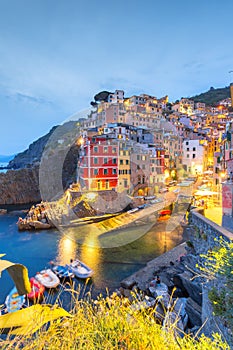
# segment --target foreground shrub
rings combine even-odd
[[[213,307],[214,315],[223,317],[226,324],[232,329],[233,327],[233,242],[228,242],[221,238],[220,242],[220,246],[213,249],[209,251],[207,255],[201,255],[202,258],[204,258],[204,262],[200,269],[207,280],[212,280],[215,282],[215,286],[210,290],[208,295]]]
[[[155,311],[153,308],[148,310],[135,311],[129,303],[126,303],[121,299],[100,298],[96,303],[92,300],[86,301],[76,301],[72,311],[73,317],[56,320],[51,322],[49,327],[45,327],[32,336],[10,339],[0,342],[0,349],[21,349],[54,350],[58,349],[63,350],[70,349],[104,350],[129,349],[138,350],[150,349],[163,350],[167,349],[174,350],[178,349],[213,350],[225,350],[231,349],[221,341],[220,336],[215,335],[213,341],[203,336],[197,340],[188,335],[178,336],[175,323],[166,329],[157,324],[154,317]]]

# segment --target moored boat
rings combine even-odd
[[[171,210],[167,209],[161,211],[160,210],[159,215],[171,215]]]
[[[12,312],[14,312],[20,310],[25,302],[25,295],[19,295],[17,290],[16,287],[14,287],[7,296],[5,302],[6,308],[9,313]]]
[[[40,299],[43,295],[45,290],[45,286],[40,283],[36,278],[32,277],[31,279],[30,277],[31,291],[31,292],[27,294],[27,297],[30,299]]]
[[[52,268],[53,272],[55,272],[58,277],[61,278],[74,278],[74,273],[70,270],[68,265],[65,266],[61,265],[53,265]]]
[[[162,215],[158,217],[157,221],[164,221],[168,220],[171,216],[169,215]]]
[[[76,260],[72,261],[72,259],[69,265],[68,263],[69,270],[73,272],[76,277],[85,279],[91,277],[93,274],[93,270],[85,264],[79,260]]]
[[[171,212],[172,214],[171,210],[167,209],[165,209],[159,212],[159,216],[157,220],[158,221],[164,221],[168,220],[171,216]]]
[[[50,269],[46,269],[39,272],[35,275],[35,279],[39,281],[41,284],[47,288],[55,288],[59,285],[60,281],[57,275]]]

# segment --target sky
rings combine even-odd
[[[35,140],[45,134],[55,125],[61,124],[75,113],[89,107],[94,95],[103,90],[114,91],[122,88],[127,96],[144,93],[160,97],[168,95],[170,101],[207,91],[211,87],[225,87],[233,80],[233,76],[229,73],[233,68],[232,22],[233,0],[190,1],[180,0],[146,0],[142,1],[134,0],[102,1],[92,0],[42,0],[38,1],[24,0],[0,0],[0,154],[8,155],[23,151]]]

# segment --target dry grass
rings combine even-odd
[[[135,350],[153,349],[160,350],[192,349],[199,350],[220,350],[231,349],[227,345],[223,343],[217,334],[213,340],[201,336],[198,340],[194,339],[187,335],[179,336],[177,334],[176,324],[171,325],[169,329],[163,329],[155,320],[155,310],[153,309],[134,312],[131,305],[119,298],[112,299],[99,297],[97,301],[91,300],[89,294],[89,300],[79,300],[79,295],[73,290],[74,307],[71,311],[74,317],[51,322],[49,326],[43,328],[38,332],[32,336],[21,338],[17,337],[12,339],[8,335],[7,340],[0,342],[0,349],[53,350],[73,350],[77,349],[88,350],[118,350],[116,349],[126,350],[130,349]]]

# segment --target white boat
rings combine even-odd
[[[73,272],[76,277],[85,279],[91,277],[93,274],[93,270],[85,264],[79,260],[73,260],[75,261],[71,261],[69,265],[68,263],[69,270]]]
[[[135,208],[134,208],[130,210],[127,211],[127,213],[131,213],[130,214],[135,212],[139,210],[139,208],[137,207]]]
[[[60,281],[57,275],[50,269],[46,269],[39,272],[35,275],[35,278],[43,285],[47,288],[55,288],[59,285]]]

